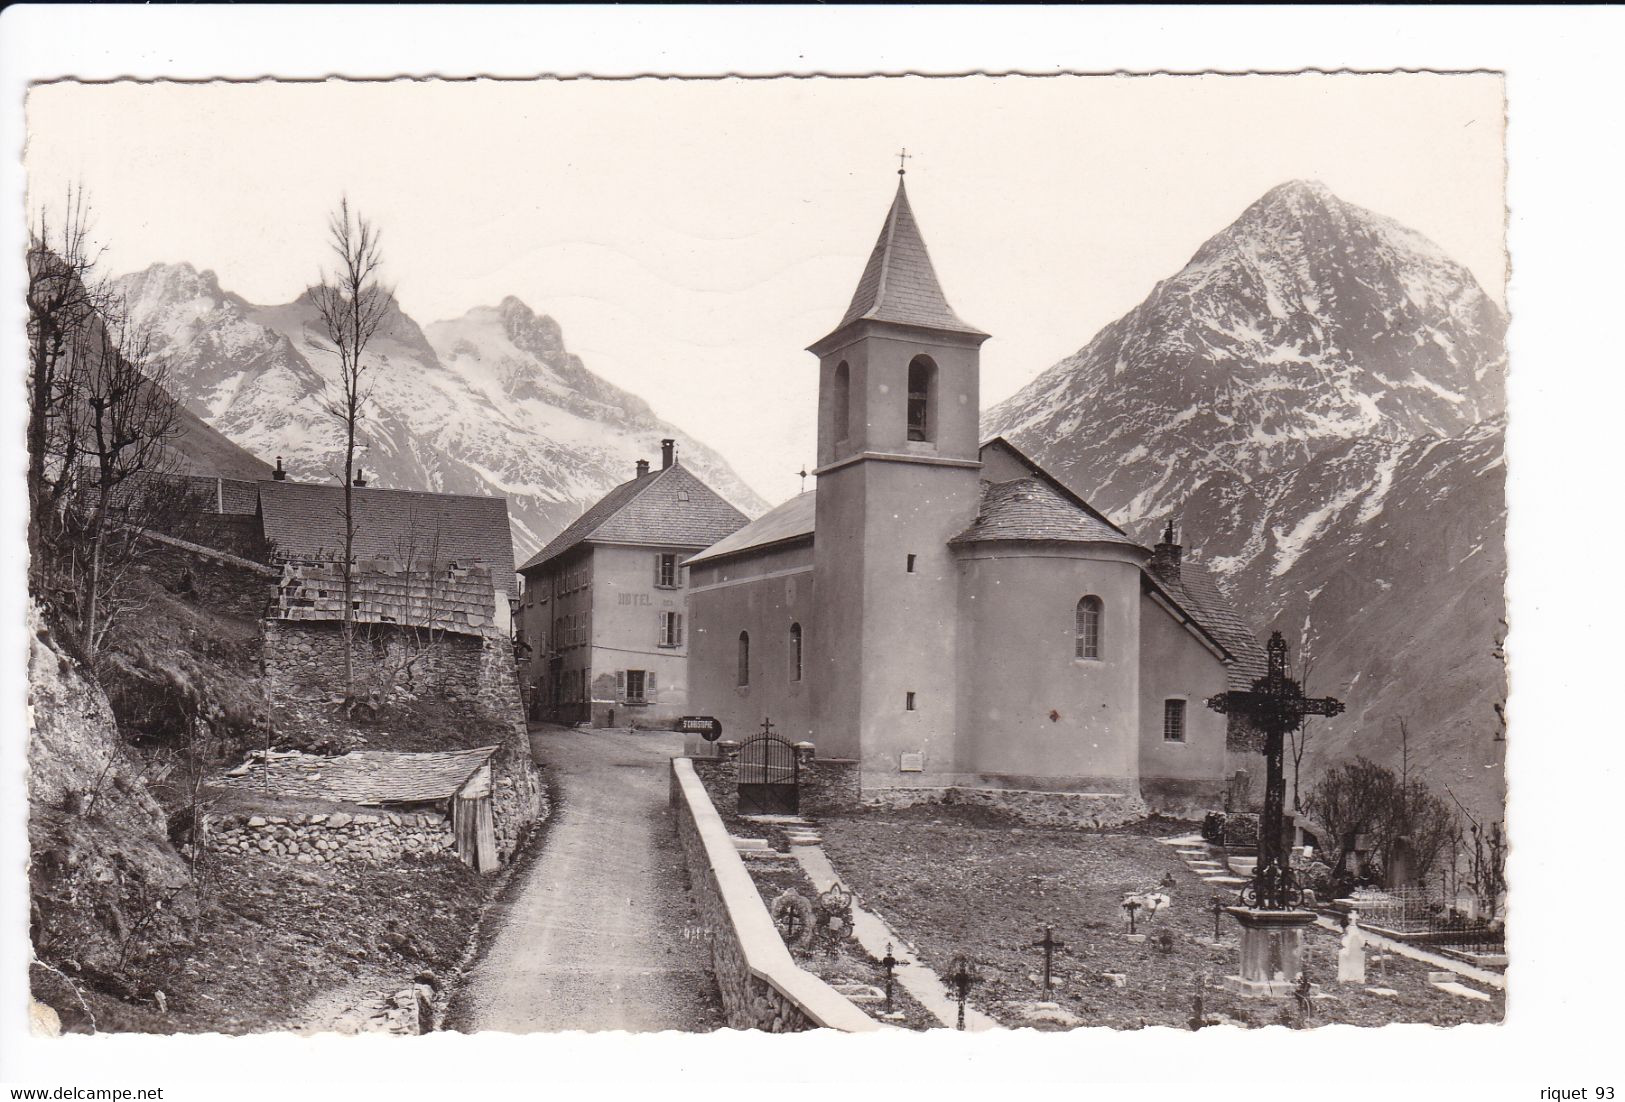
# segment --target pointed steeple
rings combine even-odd
[[[905,184],[900,177],[896,195],[849,306],[836,331],[860,320],[883,321],[984,337],[988,336],[959,319],[945,298],[908,200]]]

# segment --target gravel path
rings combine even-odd
[[[458,998],[457,1029],[515,1032],[580,1030],[707,1031],[722,1025],[720,1003],[688,893],[681,851],[668,810],[669,758],[681,751],[681,735],[610,730],[572,730],[548,727],[532,732],[532,746],[553,787],[555,819],[487,949]]]

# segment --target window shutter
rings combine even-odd
[[[655,671],[651,670],[645,673],[644,698],[646,702],[653,703],[657,703],[657,680]]]
[[[674,642],[676,646],[683,646],[683,614],[678,613],[673,615],[675,616],[675,623]]]
[[[626,698],[627,678],[625,670],[618,670],[616,674],[616,698],[618,702],[624,702]]]

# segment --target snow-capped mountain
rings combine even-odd
[[[595,376],[566,349],[558,323],[512,298],[424,329],[393,304],[366,353],[369,393],[360,463],[375,486],[507,496],[517,556],[526,558],[609,488],[632,477],[635,459],[658,458],[660,438],[676,438],[680,460],[743,511],[757,515],[766,505],[715,452],[656,417],[645,402]],[[215,275],[184,264],[160,264],[118,280],[133,316],[151,324],[180,400],[240,446],[267,458],[279,456],[296,479],[329,480],[342,476],[342,426],[327,408],[337,389],[336,366],[308,295],[283,305],[257,306],[221,287]]]
[[[1191,490],[1213,475],[1231,471],[1245,477],[1303,462],[1322,449],[1355,438],[1405,439],[1424,433],[1450,435],[1503,411],[1505,318],[1468,272],[1423,237],[1390,220],[1342,201],[1317,183],[1293,182],[1272,189],[1228,228],[1207,241],[1180,273],[1158,284],[1144,302],[985,416],[986,429],[1049,448],[1043,457],[1120,520],[1132,524],[1180,509]]]
[[[1293,182],[1270,190],[1136,307],[983,418],[985,434],[1005,434],[1150,544],[1165,517],[1177,517],[1188,555],[1206,565],[1261,631],[1283,629],[1296,654],[1306,629],[1316,661],[1309,688],[1339,695],[1350,705],[1345,716],[1315,722],[1305,769],[1358,753],[1391,762],[1397,753],[1399,717],[1409,724],[1413,760],[1477,810],[1499,808],[1502,779],[1497,705],[1505,698],[1505,669],[1498,655],[1504,614],[1504,316],[1467,271],[1416,232],[1339,199],[1320,184]]]

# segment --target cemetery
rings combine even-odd
[[[961,954],[977,966],[970,1001],[1007,1027],[1063,1028],[1070,1024],[1189,1029],[1201,976],[1202,1017],[1209,1023],[1240,1026],[1419,1023],[1443,1025],[1498,1022],[1504,1014],[1504,992],[1465,981],[1480,997],[1464,996],[1439,986],[1460,977],[1438,978],[1439,966],[1365,946],[1365,982],[1338,982],[1342,931],[1312,924],[1303,932],[1303,973],[1313,988],[1306,1021],[1297,998],[1264,999],[1227,990],[1223,977],[1236,972],[1241,929],[1230,916],[1215,912],[1214,899],[1233,904],[1235,891],[1209,883],[1164,840],[1187,835],[1194,824],[1154,819],[1130,828],[1103,831],[1047,830],[1015,825],[987,812],[963,808],[926,807],[822,818],[818,829],[830,861],[865,905],[882,914],[942,976]],[[1043,990],[1044,950],[1038,945],[1047,924],[1062,947],[1052,950],[1051,991]],[[1080,1022],[1058,1024],[1034,1015],[1033,1007],[1052,1003]],[[1154,903],[1125,909],[1130,897]]]

